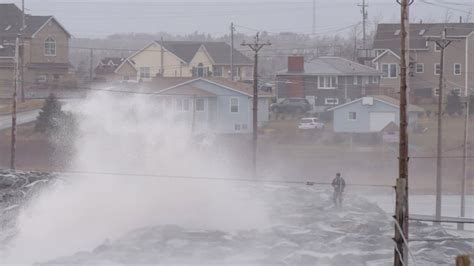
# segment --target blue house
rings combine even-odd
[[[194,132],[209,132],[223,134],[252,133],[252,113],[253,89],[250,85],[239,82],[235,82],[220,78],[197,78],[191,79],[173,86],[163,89],[156,93],[158,104],[162,109],[172,113],[177,120],[191,127]],[[269,121],[269,106],[271,98],[271,94],[264,92],[259,92],[258,107],[258,126],[262,126]]]
[[[376,95],[374,96],[364,97],[329,109],[329,111],[333,111],[333,118],[334,131],[337,133],[373,133],[380,132],[388,125],[392,122],[399,126],[399,100],[383,95]],[[408,111],[409,129],[413,129],[416,127],[419,114],[424,111],[422,108],[414,105],[408,105]]]

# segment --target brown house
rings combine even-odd
[[[370,67],[339,57],[320,57],[305,63],[304,56],[288,56],[288,68],[278,72],[276,76],[277,82],[277,96],[280,100],[281,98],[304,97],[315,106],[315,112],[321,112],[328,108],[371,94],[383,94],[379,90],[379,81],[382,73]]]
[[[440,50],[432,40],[440,37],[442,32],[446,27],[447,37],[456,39],[445,50],[444,76],[446,80],[446,88],[443,92],[447,94],[454,92],[460,95],[466,95],[474,86],[474,77],[473,73],[474,63],[474,23],[419,23],[410,25],[410,65],[409,74],[410,102],[415,103],[431,103],[437,100],[440,65]],[[378,24],[373,47],[375,57],[372,61],[377,69],[384,73],[380,83],[381,87],[399,90],[400,36],[400,24]]]
[[[39,16],[25,15],[25,27],[22,29],[22,12],[15,4],[0,4],[0,90],[10,90],[13,83],[15,51],[15,41],[17,36],[21,36],[22,40],[22,45],[20,50],[23,54],[24,86],[26,90],[30,89],[45,88],[61,88],[73,85],[72,76],[70,72],[69,53],[69,40],[71,36],[61,24],[52,16]]]

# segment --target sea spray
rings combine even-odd
[[[237,171],[221,147],[214,149],[215,144],[203,146],[196,143],[187,121],[178,119],[177,113],[160,109],[154,96],[102,92],[91,94],[71,109],[78,122],[74,140],[75,155],[68,166],[69,173],[60,174],[67,182],[44,192],[22,211],[18,220],[18,234],[0,260],[3,263],[22,263],[29,264],[89,250],[107,240],[119,237],[134,229],[145,226],[172,224],[192,229],[238,230],[263,227],[265,223],[265,209],[255,195],[235,182],[217,181],[198,179],[177,179],[176,176],[187,177],[212,176],[224,179]]]

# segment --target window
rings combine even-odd
[[[337,98],[325,98],[325,104],[328,105],[335,105],[339,104],[339,99]]]
[[[239,111],[239,99],[234,97],[232,98],[230,98],[230,112],[233,113],[238,113]]]
[[[454,75],[461,75],[461,64],[457,63],[455,63],[454,66]]]
[[[57,81],[58,80],[60,80],[61,76],[58,74],[54,74],[53,77],[53,79]]]
[[[183,99],[183,111],[187,112],[191,110],[190,109],[191,103],[189,99]]]
[[[241,125],[239,124],[235,124],[234,127],[235,132],[236,131],[240,131],[241,129]]]
[[[348,115],[348,120],[356,120],[357,118],[357,113],[355,112],[349,112]]]
[[[140,78],[143,79],[149,79],[150,77],[150,67],[140,67],[139,70],[140,74]]]
[[[435,43],[437,42],[434,42],[434,50],[438,52],[441,51],[440,47]]]
[[[335,89],[337,86],[337,77],[335,76],[318,76],[318,88],[321,89]]]
[[[439,75],[441,72],[441,68],[440,64],[435,64],[435,75]]]
[[[204,99],[200,98],[198,98],[197,100],[196,98],[195,105],[195,110],[198,111],[204,111],[205,109],[205,104]]]
[[[377,81],[379,81],[377,76],[369,76],[368,79],[368,84],[375,84],[379,82]]]
[[[434,88],[433,94],[436,96],[439,96],[439,88]]]
[[[46,83],[47,81],[47,75],[37,75],[36,78],[36,82],[39,83]]]
[[[222,75],[223,70],[222,72],[223,67],[221,66],[213,66],[213,69],[212,73],[213,71],[212,75],[216,77],[221,77]]]
[[[397,64],[395,63],[392,63],[388,64],[381,64],[382,71],[383,73],[383,77],[386,78],[396,78],[397,76],[398,69],[397,68]]]
[[[47,37],[44,43],[44,55],[47,56],[56,56],[56,41],[51,37]]]
[[[459,96],[461,96],[461,89],[459,88],[455,88],[451,91],[455,92],[453,93]]]
[[[203,63],[199,63],[197,67],[193,69],[195,70],[195,72],[194,76],[201,77],[209,76],[208,75],[208,67],[204,67]]]
[[[360,76],[355,76],[354,79],[354,85],[362,85],[362,77]]]
[[[183,111],[183,100],[181,99],[176,99],[176,111]]]
[[[248,129],[248,125],[246,124],[242,124],[242,130],[247,130]]]
[[[417,63],[415,67],[415,69],[416,73],[424,73],[424,64],[422,63]]]

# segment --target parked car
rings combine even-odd
[[[312,106],[307,99],[303,98],[287,98],[280,102],[274,103],[270,105],[271,111],[277,113],[296,113],[303,114],[307,112],[312,110]]]
[[[310,117],[308,118],[302,118],[299,123],[298,128],[303,130],[310,129],[324,129],[325,124],[318,121],[318,118],[314,117]]]

